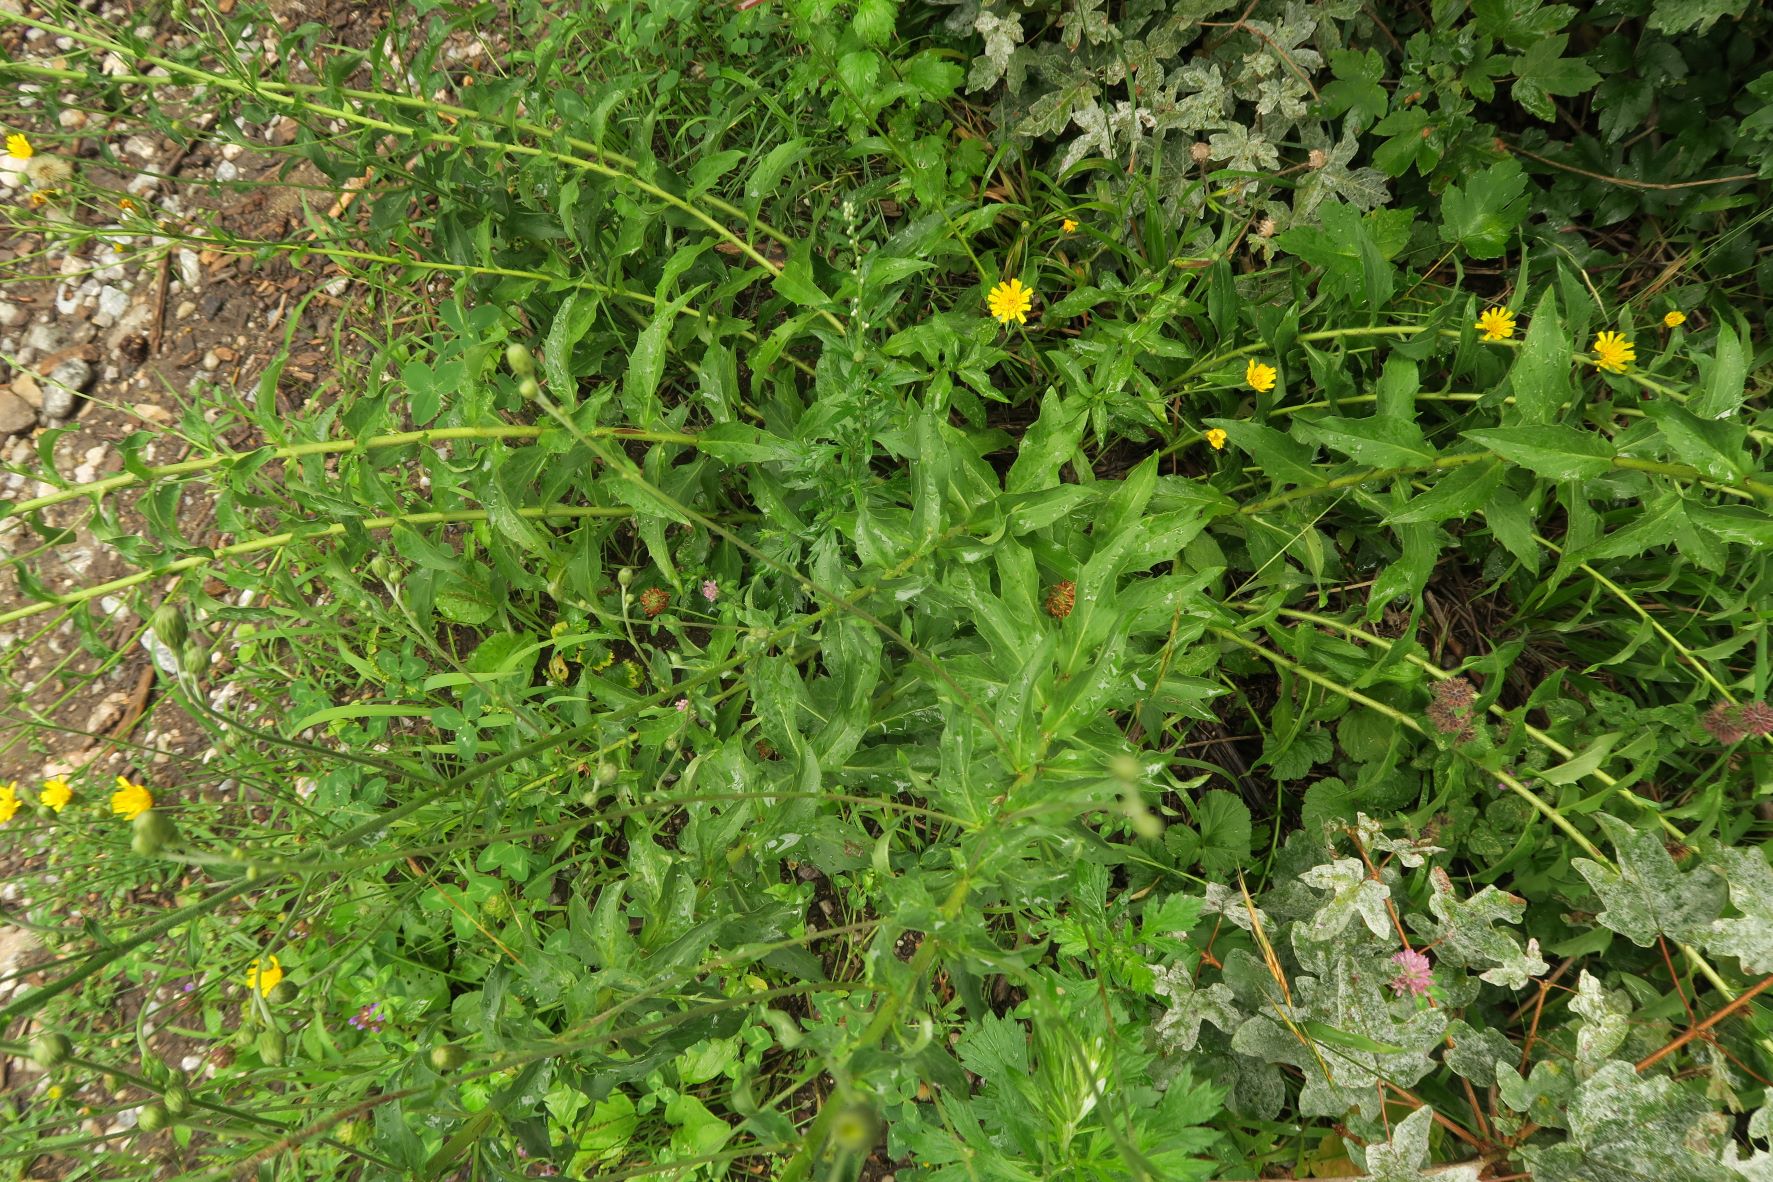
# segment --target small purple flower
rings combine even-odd
[[[705,600],[712,604],[719,597],[719,587],[716,581],[712,579],[707,579],[701,585],[700,590]]]
[[[1401,970],[1389,983],[1396,996],[1401,997],[1407,994],[1417,997],[1425,996],[1433,986],[1431,963],[1427,956],[1417,951],[1406,949],[1395,954],[1391,959]]]
[[[685,697],[680,697],[675,704],[675,709],[680,713],[687,713],[690,705],[689,700]]]
[[[352,1017],[348,1020],[350,1025],[363,1032],[377,1034],[382,1031],[385,1020],[379,1012],[381,1003],[377,1002],[363,1007]]]

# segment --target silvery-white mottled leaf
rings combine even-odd
[[[1052,91],[1035,100],[1030,106],[1026,115],[1014,130],[1016,135],[1031,138],[1057,134],[1065,128],[1076,108],[1082,104],[1095,104],[1095,88],[1086,81]]]
[[[1339,859],[1325,865],[1315,867],[1299,877],[1306,886],[1330,892],[1332,896],[1310,921],[1308,930],[1311,940],[1322,941],[1334,939],[1345,929],[1352,918],[1358,914],[1375,936],[1383,937],[1391,932],[1391,924],[1385,905],[1390,895],[1389,887],[1368,877],[1362,863],[1356,859]]]
[[[1220,69],[1217,65],[1193,63],[1180,70],[1174,79],[1177,94],[1184,96],[1177,99],[1172,111],[1159,119],[1157,130],[1175,129],[1195,133],[1225,126],[1231,97]]]
[[[1540,953],[1540,947],[1537,938],[1529,938],[1523,951],[1506,959],[1499,965],[1480,974],[1480,979],[1488,983],[1514,990],[1525,988],[1529,981],[1546,972],[1549,966]]]
[[[1515,934],[1495,928],[1493,924],[1518,922],[1525,909],[1525,901],[1489,885],[1468,899],[1460,899],[1446,873],[1436,868],[1429,873],[1433,890],[1428,904],[1439,925],[1430,929],[1437,943],[1436,952],[1443,963],[1462,968],[1488,966],[1496,973],[1486,972],[1481,979],[1512,988],[1524,987],[1528,978],[1542,972],[1547,968],[1536,947],[1524,951]]]
[[[1266,929],[1269,925],[1268,918],[1260,908],[1253,908],[1247,903],[1243,894],[1221,884],[1209,883],[1205,889],[1205,903],[1202,910],[1203,914],[1219,914],[1244,931],[1252,931],[1251,911],[1254,910],[1256,918]]]
[[[1525,1114],[1536,1123],[1549,1128],[1564,1128],[1566,1105],[1575,1088],[1575,1079],[1567,1064],[1556,1060],[1544,1060],[1534,1063],[1529,1075],[1523,1079],[1509,1060],[1499,1060],[1494,1064],[1499,1097],[1512,1110]]]
[[[1262,136],[1253,134],[1247,127],[1235,123],[1211,135],[1208,140],[1213,159],[1225,161],[1228,168],[1241,171],[1260,172],[1274,169],[1279,164],[1279,155],[1275,146]]]
[[[1604,812],[1595,817],[1615,845],[1617,869],[1606,867],[1584,857],[1571,860],[1605,905],[1596,920],[1641,947],[1649,947],[1660,933],[1688,942],[1702,942],[1722,909],[1725,891],[1723,882],[1710,867],[1703,866],[1689,874],[1679,871],[1657,832],[1638,829]]]
[[[1307,108],[1305,96],[1309,93],[1301,82],[1291,74],[1264,80],[1257,89],[1256,103],[1258,113],[1266,118],[1276,117],[1292,122],[1303,116]]]
[[[1356,831],[1360,841],[1369,851],[1376,850],[1394,854],[1405,867],[1414,868],[1422,866],[1427,857],[1445,850],[1425,839],[1390,835],[1386,834],[1381,823],[1372,819],[1363,812],[1356,812]]]
[[[1740,1156],[1745,1153],[1738,1147],[1731,1147],[1722,1161],[1726,1167],[1741,1177],[1753,1182],[1773,1182],[1773,1152],[1759,1150]]]
[[[1170,999],[1171,1005],[1155,1024],[1154,1033],[1162,1049],[1174,1053],[1192,1052],[1198,1040],[1202,1022],[1209,1022],[1228,1034],[1234,1032],[1246,1017],[1237,1005],[1231,989],[1223,983],[1215,983],[1203,989],[1195,987],[1185,966],[1177,964],[1161,972],[1154,988],[1160,996]]]
[[[1114,149],[1108,114],[1095,101],[1072,110],[1072,122],[1084,132],[1068,145],[1056,170],[1061,174],[1090,153],[1092,147],[1098,147],[1098,155],[1110,155]]]
[[[1063,32],[1062,39],[1068,50],[1076,51],[1085,37],[1093,44],[1101,44],[1111,39],[1113,31],[1103,7],[1104,0],[1072,0],[1060,21]]]
[[[1747,1134],[1749,1138],[1761,1141],[1773,1141],[1773,1102],[1759,1108],[1751,1115],[1747,1124]]]
[[[1579,1073],[1585,1065],[1602,1062],[1622,1045],[1629,1032],[1628,1014],[1629,1007],[1620,1003],[1603,989],[1599,981],[1584,969],[1579,976],[1576,997],[1570,1003],[1570,1008],[1585,1020],[1577,1031],[1577,1064]]]
[[[1364,212],[1390,202],[1388,179],[1377,170],[1369,167],[1350,168],[1349,164],[1358,149],[1358,138],[1349,129],[1338,143],[1324,149],[1327,158],[1321,168],[1309,171],[1301,180],[1293,198],[1296,217],[1307,218],[1325,199],[1338,198]]]
[[[1518,1058],[1518,1053],[1505,1035],[1492,1028],[1476,1029],[1460,1019],[1454,1019],[1448,1026],[1447,1035],[1452,1045],[1443,1052],[1443,1062],[1455,1073],[1481,1087],[1489,1087],[1496,1083],[1496,1065],[1498,1061],[1509,1063]]]
[[[1010,57],[1023,40],[1024,36],[1018,15],[1001,16],[989,11],[981,11],[974,20],[974,30],[984,37],[984,53],[972,63],[968,81],[968,91],[973,92],[988,89],[1002,79],[1009,66]]]
[[[1623,1178],[1678,1179],[1682,1182],[1735,1182],[1733,1172],[1719,1160],[1720,1152],[1702,1153],[1693,1148],[1713,1139],[1705,1123],[1712,1111],[1699,1094],[1680,1087],[1667,1076],[1638,1074],[1631,1063],[1616,1060],[1605,1063],[1580,1085],[1569,1107],[1568,1140],[1557,1144],[1522,1147],[1522,1160],[1538,1182],[1616,1182]]]
[[[1298,978],[1294,991],[1300,1002],[1300,1012],[1339,1031],[1402,1049],[1398,1051],[1362,1051],[1343,1046],[1325,1045],[1319,1048],[1334,1082],[1352,1088],[1367,1088],[1382,1079],[1407,1088],[1434,1069],[1432,1054],[1441,1045],[1449,1018],[1444,1010],[1417,1007],[1397,1002],[1382,984],[1385,979],[1383,958],[1351,949],[1347,943],[1337,943],[1333,962],[1322,976]]]
[[[1394,1125],[1390,1139],[1365,1146],[1364,1155],[1369,1179],[1376,1182],[1479,1182],[1483,1162],[1458,1163],[1434,1168],[1429,1167],[1429,1136],[1434,1110],[1425,1104]],[[1351,1156],[1361,1152],[1358,1146],[1345,1140]]]
[[[1755,850],[1725,849],[1717,851],[1731,900],[1743,917],[1713,920],[1705,945],[1709,951],[1740,958],[1746,970],[1757,973],[1773,972],[1773,872],[1763,855]]]

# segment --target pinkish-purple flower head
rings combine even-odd
[[[1408,995],[1419,997],[1426,995],[1433,986],[1432,968],[1429,959],[1422,952],[1406,949],[1390,958],[1400,971],[1389,983],[1397,997]]]
[[[716,581],[712,579],[707,579],[701,585],[700,590],[705,600],[711,604],[717,600],[719,593],[719,587]]]

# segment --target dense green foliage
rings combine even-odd
[[[126,824],[97,773],[75,774],[63,808],[27,782],[0,834],[43,839],[20,913],[55,957],[43,984],[0,1002],[10,1048],[31,1046],[47,1070],[0,1135],[15,1177],[42,1154],[85,1176],[879,1178],[949,1182],[1303,1176],[1729,1179],[1770,1177],[1773,933],[1770,510],[1764,147],[1773,130],[1764,16],[1730,0],[1372,6],[779,0],[744,10],[667,0],[631,5],[398,8],[399,52],[340,46],[325,25],[282,22],[275,70],[229,48],[263,13],[189,14],[170,48],[65,5],[40,20],[75,48],[7,63],[8,119],[50,155],[64,104],[182,136],[296,120],[286,160],[362,197],[283,242],[143,212],[163,235],[351,280],[329,391],[293,420],[276,409],[277,364],[253,390],[205,389],[175,428],[191,459],[150,464],[143,431],[102,489],[34,469],[57,490],[6,508],[23,604],[0,622],[74,620],[95,658],[122,659],[90,603],[129,592],[166,653],[159,708],[185,710],[215,746],[175,781],[136,765],[155,807]],[[36,574],[81,523],[141,571],[117,583],[56,594]],[[91,241],[116,196],[77,175],[16,222],[67,244]],[[227,1050],[193,1075],[161,1059],[165,1034]],[[133,1115],[136,1133],[94,1134],[80,1109]],[[75,918],[50,874],[103,895]],[[195,498],[212,507],[217,546],[179,514]],[[471,71],[449,50],[473,39],[492,55]]]

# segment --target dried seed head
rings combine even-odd
[[[1328,158],[1326,152],[1320,148],[1312,148],[1308,155],[1308,166],[1312,171],[1321,169],[1326,165]]]
[[[1473,706],[1476,699],[1476,689],[1463,677],[1455,677],[1437,683],[1433,692],[1433,699],[1427,710],[1429,720],[1438,732],[1455,737],[1457,741],[1467,741],[1474,737]]]
[[[1756,702],[1743,705],[1740,710],[1740,717],[1742,724],[1751,734],[1764,735],[1773,734],[1773,705],[1763,702]]]
[[[1045,609],[1049,615],[1056,619],[1063,619],[1070,615],[1075,603],[1076,591],[1075,584],[1069,580],[1063,580],[1052,587],[1045,600]]]
[[[1272,217],[1265,217],[1258,225],[1256,231],[1257,238],[1266,239],[1271,238],[1276,232],[1278,227],[1276,220]]]
[[[1195,163],[1206,163],[1211,157],[1211,148],[1209,144],[1198,140],[1190,147],[1190,154]]]

